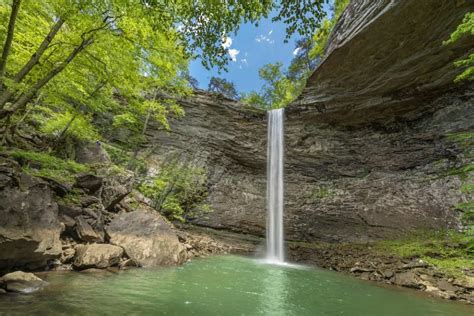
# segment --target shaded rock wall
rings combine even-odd
[[[473,147],[463,148],[448,135],[474,130],[473,85],[456,86],[452,82],[459,70],[451,66],[454,60],[473,51],[472,38],[445,48],[441,44],[474,5],[471,1],[406,1],[353,1],[343,15],[330,40],[327,57],[311,77],[301,97],[286,109],[285,217],[287,239],[295,240],[358,241],[399,236],[418,229],[437,229],[460,225],[453,205],[471,198],[459,190],[462,181],[456,176],[447,176],[449,170],[469,163]],[[172,133],[150,132],[151,146],[155,146],[157,163],[170,155],[180,156],[197,161],[209,169],[209,202],[215,211],[194,220],[199,224],[216,228],[263,235],[265,227],[266,135],[266,118],[264,113],[249,110],[239,103],[220,97],[198,92],[194,97],[180,101],[187,113],[184,119],[172,122]]]
[[[62,250],[59,239],[62,227],[58,217],[58,206],[54,199],[55,194],[45,181],[19,172],[20,166],[13,161],[4,159],[0,155],[0,272],[26,266],[31,269],[45,266],[48,260],[59,256]]]

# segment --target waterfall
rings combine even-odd
[[[284,143],[283,120],[284,110],[282,109],[268,111],[268,128],[267,151],[267,234],[266,238],[267,242],[267,261],[280,263],[284,262],[284,243],[283,220],[283,157]]]

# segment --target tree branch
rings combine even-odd
[[[5,42],[0,60],[0,92],[3,91],[3,78],[5,74],[6,70],[6,66],[13,40],[15,25],[18,12],[21,4],[21,0],[13,0],[12,9],[10,16],[8,27],[7,35],[5,41]]]

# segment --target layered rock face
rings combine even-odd
[[[460,70],[454,68],[453,61],[474,51],[472,37],[447,47],[441,44],[461,21],[465,13],[473,9],[473,3],[468,1],[445,1],[441,2],[406,0],[402,1],[353,1],[343,15],[331,37],[326,57],[310,79],[301,97],[286,109],[285,220],[287,238],[292,240],[315,241],[361,241],[396,237],[421,229],[438,229],[459,226],[455,205],[473,197],[460,191],[460,177],[449,175],[451,171],[472,162],[472,142],[467,145],[456,141],[456,134],[474,131],[473,84],[455,85],[452,80]],[[214,212],[195,219],[195,223],[216,228],[263,235],[265,230],[266,134],[266,114],[249,110],[237,102],[199,92],[194,97],[181,101],[187,115],[183,120],[172,122],[172,133],[150,133],[153,145],[158,145],[156,160],[173,153],[196,161],[209,169],[209,202]]]

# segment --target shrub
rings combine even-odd
[[[207,173],[204,168],[174,161],[169,163],[163,164],[159,172],[155,177],[148,179],[139,186],[139,191],[152,200],[152,207],[160,212],[171,220],[175,220],[184,221],[194,216],[198,213],[210,211],[208,206],[203,203],[207,196]]]

